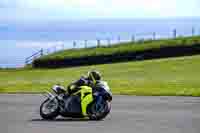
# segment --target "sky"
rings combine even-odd
[[[36,23],[41,23],[47,20],[58,21],[62,20],[81,19],[89,19],[93,18],[97,19],[106,18],[157,18],[180,17],[187,17],[200,16],[200,0],[0,0],[0,23],[6,22],[23,23],[27,23],[31,22]]]
[[[181,19],[178,22],[174,21],[162,20],[162,23],[166,26],[159,25],[157,21],[143,21],[145,24],[135,20],[139,18],[145,19],[160,18],[195,17],[200,17],[200,0],[0,0],[0,44],[8,44],[6,45],[0,45],[1,52],[0,55],[0,68],[2,61],[5,62],[10,58],[9,62],[13,62],[14,59],[20,57],[20,59],[30,55],[36,48],[40,48],[44,46],[49,47],[62,43],[62,40],[83,39],[94,39],[100,36],[104,37],[121,35],[125,32],[131,32],[139,31],[143,33],[154,30],[167,30],[171,30],[172,26],[178,26],[175,28],[183,29],[190,32],[192,26],[199,26],[200,18],[194,22],[194,19],[188,20]],[[129,21],[126,19],[133,19],[134,21]]]

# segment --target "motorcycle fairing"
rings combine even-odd
[[[80,97],[78,96],[73,96],[69,97],[69,98],[65,100],[65,112],[63,113],[70,115],[70,116],[74,116],[75,118],[75,116],[80,117],[82,114],[81,106],[80,101]]]
[[[87,106],[93,101],[92,88],[87,86],[82,86],[79,88],[81,89],[72,95],[76,95],[80,94],[81,100],[81,104],[82,114],[83,116],[87,116]]]

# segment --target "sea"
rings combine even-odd
[[[55,21],[43,23],[19,24],[12,23],[10,24],[6,24],[0,23],[0,68],[13,68],[24,67],[26,58],[43,49],[45,55],[53,52],[65,49],[92,47],[97,46],[98,42],[101,45],[113,45],[119,42],[126,42],[135,40],[146,39],[152,39],[154,36],[156,39],[163,38],[170,38],[174,37],[174,32],[176,29],[177,36],[185,36],[200,35],[200,18],[194,17],[196,18],[174,18],[152,19],[101,19],[79,20],[75,20]]]

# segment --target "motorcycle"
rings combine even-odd
[[[103,119],[110,113],[111,109],[112,94],[109,87],[106,82],[102,81],[101,81],[100,85],[101,87],[97,90],[93,90],[91,87],[87,86],[80,86],[76,91],[69,95],[64,87],[57,85],[53,86],[52,88],[53,92],[48,92],[43,96],[47,97],[45,101],[41,103],[40,110],[40,115],[43,119],[50,120],[54,119],[59,116],[59,115],[63,117],[78,118],[89,118],[89,120],[101,120]]]

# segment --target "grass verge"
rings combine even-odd
[[[98,65],[79,67],[59,69],[26,69],[0,70],[0,93],[39,93],[44,91],[49,88],[53,85],[58,83],[65,86],[74,80],[78,79],[81,75],[86,74],[88,70],[96,69],[102,72],[104,80],[108,81],[113,93],[116,94],[137,95],[160,96],[200,96],[200,56],[190,56],[186,57],[172,58],[153,60],[146,61],[132,62],[110,64]]]

